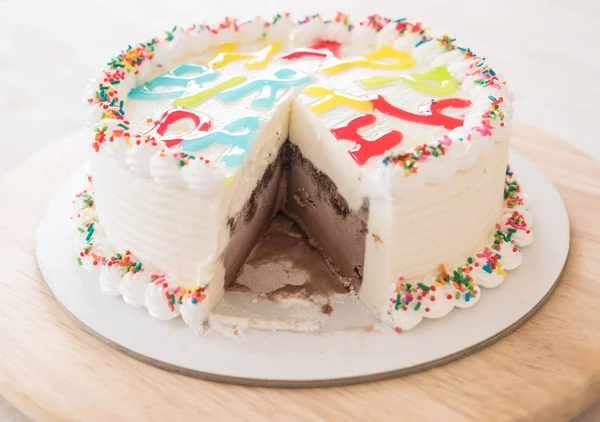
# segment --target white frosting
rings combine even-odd
[[[189,186],[190,190],[194,191],[203,196],[212,196],[216,194],[225,187],[226,180],[223,177],[223,171],[221,167],[211,163],[208,164],[199,160],[191,160],[188,165],[181,170],[184,182]]]
[[[398,32],[396,28],[396,23],[391,22],[385,25],[384,25],[382,29],[377,33],[375,41],[375,46],[380,47],[384,45],[394,45],[394,43],[405,37],[398,37]],[[402,50],[401,48],[396,47],[397,49]]]
[[[512,238],[517,246],[521,247],[525,247],[530,245],[533,241],[533,232],[529,229],[519,229],[513,234]]]
[[[72,212],[73,220],[76,225],[81,226],[92,221],[97,221],[97,215],[95,207],[82,206],[82,200],[77,198],[73,201]]]
[[[444,54],[444,50],[434,41],[431,41],[420,44],[412,49],[412,56],[420,63],[429,64],[437,57]]]
[[[123,276],[124,270],[123,268],[115,265],[110,266],[105,264],[102,267],[99,278],[100,286],[103,293],[115,296],[121,295],[120,285],[121,283],[121,277]]]
[[[342,22],[326,22],[321,19],[313,19],[313,20],[296,28],[293,36],[295,45],[309,46],[320,40],[327,40],[339,42],[339,43],[349,45],[355,41],[361,39],[360,35],[365,35],[365,32],[359,31],[358,37],[354,31],[349,31],[347,26]]]
[[[508,211],[504,213],[503,220],[511,216],[515,211],[522,215],[528,225],[528,227],[531,227],[534,223],[534,216],[530,209],[525,205],[517,205],[517,206],[511,209],[507,210]],[[526,194],[525,196],[525,200],[527,198]]]
[[[522,254],[514,244],[510,242],[504,242],[500,244],[500,249],[498,252],[501,257],[501,261],[503,269],[509,271],[514,269],[518,267],[522,262]]]
[[[169,301],[164,294],[168,292],[168,288],[164,286],[166,283],[158,283],[154,282],[149,284],[145,292],[144,300],[144,304],[147,309],[150,316],[162,321],[166,321],[180,316],[179,305],[176,299],[173,304],[172,302],[173,310],[169,306]]]
[[[74,202],[72,220],[77,227],[77,231],[73,239],[73,245],[78,254],[77,258],[78,264],[90,273],[96,266],[102,266],[103,258],[101,257],[112,254],[112,249],[104,234],[101,226],[97,221],[98,217],[94,206],[85,204],[82,206],[83,201],[82,197],[77,197]]]
[[[468,301],[463,298],[460,300],[456,299],[456,290],[448,284],[436,286],[420,299],[416,303],[420,304],[417,310],[414,303],[405,310],[404,309],[393,312],[391,316],[391,325],[402,330],[408,330],[413,328],[421,322],[424,318],[435,319],[440,318],[445,316],[456,307],[466,308],[474,305],[479,299],[480,295],[474,296]],[[431,277],[426,277],[423,282],[428,285],[436,281]]]
[[[205,260],[198,265],[198,276],[197,274],[198,285],[202,287],[208,286],[214,279],[216,275],[217,267],[215,258],[213,255],[209,255]]]
[[[183,177],[185,176],[178,163],[180,161],[171,154],[166,154],[166,156],[161,156],[159,153],[152,156],[150,160],[150,172],[155,181],[159,183],[171,186],[181,186],[185,185]]]
[[[133,171],[144,173],[148,173],[150,169],[150,163],[151,157],[157,154],[159,148],[151,145],[150,143],[141,142],[141,144],[129,149],[126,151],[125,162]]]
[[[147,271],[134,272],[128,271],[121,279],[120,288],[120,292],[122,295],[125,302],[134,307],[140,307],[144,306],[145,300],[145,294],[148,287],[150,285]]]
[[[392,44],[395,49],[403,51],[410,50],[421,41],[422,37],[421,35],[413,33],[409,33],[395,39]],[[387,26],[393,25],[392,23]]]
[[[479,300],[482,294],[481,289],[477,288],[476,290],[478,294],[474,295],[473,295],[469,293],[462,293],[460,299],[456,300],[454,304],[456,307],[465,309],[470,307],[476,304]],[[469,298],[467,301],[467,297]]]
[[[502,228],[514,230],[511,239],[518,247],[525,247],[530,245],[533,241],[533,233],[530,228],[532,223],[531,212],[522,206],[520,206],[505,213],[502,218],[504,223]],[[522,225],[516,224],[514,221],[515,212],[517,217],[521,217],[525,220],[526,224]]]
[[[422,312],[408,311],[403,313],[399,312],[393,313],[392,318],[391,324],[395,327],[397,327],[403,330],[407,330],[411,329],[415,327],[422,321],[423,317]]]
[[[431,310],[426,313],[426,317],[434,319],[443,317],[449,313],[454,307],[454,299],[447,299],[449,294],[454,298],[456,293],[454,289],[447,284],[441,286],[437,286],[435,291],[431,293],[423,300],[425,306]]]
[[[90,273],[94,270],[94,263],[93,265],[94,260],[92,257],[88,256],[77,256],[79,265],[87,272]],[[75,249],[79,255],[81,249],[77,243],[75,245]]]
[[[181,316],[185,322],[194,332],[199,334],[204,333],[209,313],[212,307],[209,297],[206,297],[205,299],[197,303],[193,303],[191,298],[183,298],[180,307]]]
[[[477,295],[468,295],[462,294],[458,300],[456,297],[457,290],[447,284],[441,286],[437,286],[435,291],[430,291],[427,295],[417,302],[409,305],[406,310],[402,309],[392,311],[390,317],[384,319],[394,327],[403,330],[408,330],[413,328],[419,324],[424,318],[435,319],[440,318],[445,316],[456,307],[461,308],[468,308],[476,304],[479,300],[481,296],[481,291],[477,291]],[[394,284],[392,291],[396,288]],[[383,312],[388,312],[386,308]],[[470,298],[467,301],[466,297]]]
[[[486,288],[494,288],[500,285],[504,281],[505,277],[504,273],[501,273],[497,271],[491,271],[489,272],[483,269],[483,267],[487,262],[483,260],[478,260],[479,266],[474,268],[471,275],[475,283]]]

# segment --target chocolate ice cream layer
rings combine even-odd
[[[331,269],[343,278],[344,283],[358,287],[362,279],[362,270],[364,263],[366,237],[368,230],[367,226],[369,205],[365,199],[362,207],[356,211],[351,210],[346,200],[339,192],[334,182],[304,157],[298,147],[290,144],[289,164],[286,170],[287,186],[285,210],[303,230],[325,257]]]
[[[277,159],[270,164],[240,213],[229,220],[230,232],[230,240],[224,252],[225,278],[225,285],[229,286],[235,279],[240,268],[247,258],[262,233],[278,211],[282,211],[294,220],[310,240],[310,244],[320,252],[330,270],[339,277],[346,287],[358,288],[362,280],[369,205],[366,200],[358,211],[351,210],[346,200],[339,192],[334,182],[303,156],[299,148],[288,141],[282,146]],[[277,259],[277,248],[262,248],[273,252],[273,259]],[[262,256],[263,261],[269,257]]]

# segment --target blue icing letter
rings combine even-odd
[[[170,71],[142,85],[132,89],[129,93],[128,97],[132,99],[141,100],[152,100],[170,98],[178,98],[192,85],[200,85],[205,82],[215,79],[217,76],[217,72],[209,66],[193,64],[183,64],[174,68]],[[160,92],[154,91],[157,87],[171,86],[178,87],[181,89]]]
[[[212,131],[202,136],[182,141],[179,146],[183,151],[190,152],[198,151],[207,147],[213,144],[218,144],[232,147],[222,156],[222,161],[228,166],[240,166],[243,162],[251,146],[254,136],[260,125],[259,117],[254,116],[247,116],[239,119],[228,124],[221,129]]]
[[[284,68],[275,72],[274,78],[252,80],[237,87],[229,89],[218,94],[218,98],[223,101],[234,101],[256,90],[260,90],[259,95],[250,103],[254,107],[272,107],[277,97],[278,90],[288,88],[305,84],[311,81],[311,77],[307,75],[288,68]]]

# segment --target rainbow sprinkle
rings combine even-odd
[[[392,20],[388,18],[381,16],[377,14],[374,14],[369,16],[364,20],[359,23],[360,26],[366,26],[372,28],[378,32],[385,26],[391,22]]]
[[[412,151],[395,154],[389,153],[382,161],[384,165],[399,165],[404,167],[405,172],[405,176],[417,173],[419,168],[418,163],[424,161],[429,157],[437,157],[445,155],[447,145],[444,145],[443,140],[430,144],[422,144],[415,147]]]

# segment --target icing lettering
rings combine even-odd
[[[369,99],[363,99],[345,94],[327,87],[316,85],[312,85],[304,89],[304,92],[310,95],[323,98],[308,107],[316,114],[320,114],[340,105],[345,105],[360,111],[370,111],[373,109],[373,105]]]
[[[131,89],[128,96],[129,98],[139,100],[150,100],[170,98],[176,98],[180,96],[189,88],[193,86],[199,86],[203,83],[217,78],[217,72],[213,69],[205,65],[189,64],[182,64],[165,73],[138,87]],[[177,87],[178,89],[163,91],[155,91],[160,87]]]
[[[258,79],[253,80],[231,89],[224,91],[218,95],[219,99],[225,101],[234,101],[259,89],[258,96],[250,103],[254,107],[272,107],[277,97],[278,90],[306,84],[311,81],[311,77],[303,73],[290,69],[285,68],[275,71],[274,78]]]
[[[177,145],[182,142],[184,138],[197,135],[200,132],[207,132],[211,127],[211,121],[207,116],[201,113],[190,110],[179,108],[175,108],[166,111],[154,127],[147,132],[144,133],[144,136],[160,136],[167,147],[172,147]],[[185,119],[190,119],[193,123],[193,128],[175,137],[171,137],[163,138],[169,128],[173,125]]]
[[[355,142],[355,146],[348,150],[349,153],[359,166],[363,166],[371,157],[379,156],[399,144],[403,138],[403,134],[396,130],[389,130],[381,132],[371,138],[366,138],[358,133],[359,129],[370,125],[376,122],[376,116],[373,114],[361,114],[353,118],[345,124],[332,128],[331,133],[339,140],[349,140]]]
[[[339,51],[342,45],[338,42],[330,40],[320,40],[314,44],[314,45],[310,47],[317,50],[324,50],[322,49],[328,50],[336,57],[340,58],[340,53]]]
[[[470,106],[471,102],[465,99],[452,98],[429,102],[419,107],[419,113],[412,113],[396,107],[386,101],[382,96],[378,95],[372,102],[376,110],[387,115],[410,122],[433,126],[443,126],[445,129],[450,130],[463,125],[464,120],[441,114],[447,108],[466,108]]]
[[[214,144],[229,146],[230,148],[220,159],[228,166],[240,166],[243,162],[251,146],[251,142],[260,125],[259,117],[253,116],[248,116],[237,120],[228,124],[221,129],[213,131],[201,136],[191,139],[187,139],[181,142],[179,146],[183,151],[190,152],[198,151]]]
[[[359,67],[392,70],[397,70],[410,68],[414,66],[415,62],[414,58],[405,52],[399,51],[389,46],[383,46],[378,49],[364,56],[347,60],[342,60],[335,64],[321,68],[320,70],[325,73],[331,74],[352,68]]]
[[[244,76],[236,76],[207,88],[199,90],[187,92],[181,97],[173,101],[173,105],[176,106],[191,107],[223,91],[231,88],[243,83],[248,79]]]
[[[360,111],[371,111],[376,110],[387,115],[410,122],[433,126],[442,126],[447,129],[450,130],[463,125],[464,120],[442,114],[443,111],[448,108],[466,108],[470,106],[471,102],[465,99],[453,98],[443,99],[426,103],[418,108],[418,113],[413,113],[399,108],[391,104],[380,95],[375,95],[365,98],[354,97],[329,88],[317,85],[312,85],[304,89],[305,93],[322,98],[308,107],[316,114],[320,114],[340,105],[345,105]]]
[[[297,49],[290,53],[281,57],[281,59],[289,60],[298,59],[305,57],[309,57],[326,58],[332,55],[338,58],[340,57],[339,52],[341,44],[335,41],[324,40],[320,40],[308,48],[301,48]]]
[[[238,52],[237,44],[233,43],[228,43],[222,44],[219,48],[217,56],[209,63],[213,68],[217,69],[221,68],[234,61],[246,60],[245,68],[250,69],[259,69],[264,68],[270,59],[276,52],[282,48],[281,44],[277,42],[273,42],[268,44],[260,50],[249,53],[242,53]]]
[[[420,92],[430,95],[437,96],[450,95],[455,93],[458,89],[458,83],[443,65],[429,71],[422,73],[417,73],[409,75],[395,76],[374,76],[358,80],[362,85],[369,88],[375,88],[395,82],[401,81],[412,88]]]

